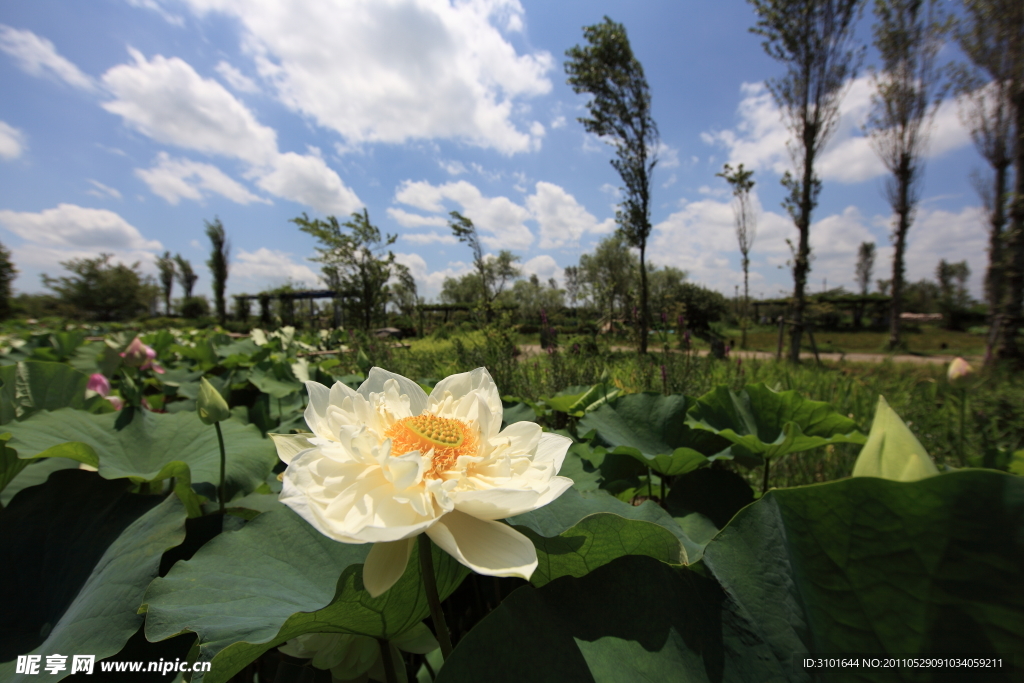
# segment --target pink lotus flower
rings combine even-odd
[[[86,389],[87,392],[93,392],[97,395],[106,397],[110,393],[111,387],[108,379],[102,373],[94,373],[89,378]]]
[[[107,396],[106,399],[108,401],[114,406],[115,410],[121,410],[124,404],[123,399],[117,396]]]
[[[164,369],[155,362],[156,354],[155,350],[141,342],[140,338],[136,336],[123,353],[120,354],[126,364],[130,367],[137,367],[141,370],[151,369],[158,374],[164,374]]]

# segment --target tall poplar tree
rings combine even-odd
[[[184,299],[191,299],[193,290],[195,284],[198,279],[198,275],[194,271],[190,262],[179,253],[175,255],[174,260],[176,265],[177,277],[184,291],[183,296]]]
[[[793,255],[794,294],[789,356],[791,362],[798,363],[806,308],[806,284],[810,266],[809,230],[813,211],[817,205],[822,183],[815,171],[815,163],[838,123],[841,99],[860,62],[862,51],[853,45],[853,31],[863,0],[749,0],[758,15],[757,25],[749,30],[765,38],[762,45],[769,56],[783,63],[787,70],[783,77],[769,80],[766,84],[779,108],[792,136],[789,146],[795,172],[786,172],[781,181],[789,194],[783,205],[793,219],[798,232],[798,240]]]
[[[590,116],[578,118],[587,131],[600,137],[615,147],[617,157],[610,162],[624,182],[624,198],[616,215],[619,230],[633,247],[639,250],[640,274],[640,353],[646,355],[650,322],[649,317],[646,248],[652,226],[650,221],[651,175],[657,162],[658,130],[651,113],[651,97],[642,66],[633,53],[624,27],[605,16],[602,23],[583,28],[588,46],[574,46],[565,53],[570,58],[565,64],[568,82],[576,93],[587,93],[594,97],[586,104]]]
[[[986,280],[986,293],[996,312],[992,319],[993,336],[987,359],[998,357],[1020,360],[1024,357],[1018,341],[1019,329],[1024,323],[1024,4],[1018,0],[963,0],[964,11],[956,31],[958,43],[974,69],[989,84],[976,92],[989,99],[978,108],[979,97],[974,98],[976,116],[971,125],[976,144],[994,170],[990,207],[990,265]],[[1003,211],[1008,204],[1008,223]]]
[[[219,324],[223,326],[226,320],[225,290],[229,272],[229,255],[230,247],[224,228],[219,219],[215,217],[214,223],[204,221],[206,226],[206,233],[211,242],[211,249],[210,258],[207,262],[213,281],[212,285],[214,294],[215,306]]]
[[[920,196],[924,154],[930,125],[944,92],[941,75],[935,67],[935,58],[942,44],[941,12],[937,0],[875,0],[874,44],[882,60],[882,68],[872,73],[876,90],[868,125],[872,145],[891,175],[886,181],[885,195],[895,215],[892,237],[894,249],[891,291],[889,349],[897,349],[901,344],[901,320],[906,242]]]
[[[162,257],[158,257],[156,264],[158,268],[160,281],[165,304],[165,314],[170,316],[171,312],[171,299],[176,272],[175,263],[169,252],[165,252]]]
[[[754,170],[745,170],[742,163],[734,171],[729,164],[725,164],[722,172],[715,175],[725,179],[732,188],[734,199],[733,205],[735,221],[735,229],[742,257],[742,265],[744,277],[743,321],[741,347],[746,349],[747,335],[747,328],[749,320],[749,254],[756,236],[757,218],[751,202],[750,192],[756,183],[752,179]]]

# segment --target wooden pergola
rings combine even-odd
[[[282,309],[282,319],[287,319],[287,322],[295,322],[295,301],[300,300],[309,300],[309,316],[311,320],[315,319],[314,301],[318,299],[333,299],[333,326],[337,328],[344,326],[344,308],[342,304],[344,299],[356,295],[353,291],[317,290],[303,290],[296,291],[266,292],[254,295],[244,294],[234,296],[243,321],[248,321],[249,301],[256,300],[260,302],[261,310],[261,317],[265,322],[269,319],[270,301],[276,299],[280,302]]]

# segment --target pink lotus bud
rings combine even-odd
[[[124,360],[125,364],[131,367],[140,367],[149,360],[155,356],[155,352],[150,348],[141,342],[140,338],[136,337],[120,355]],[[151,357],[150,353],[154,354]]]
[[[108,401],[114,406],[115,410],[121,410],[124,404],[123,400],[117,396],[107,396],[106,399]]]
[[[106,396],[110,393],[111,387],[108,379],[102,373],[94,373],[89,378],[86,389],[87,392],[93,392],[98,395],[102,396]]]
[[[972,366],[966,360],[961,357],[957,357],[949,365],[947,376],[949,383],[955,387],[960,388],[965,388],[973,378],[975,372]]]

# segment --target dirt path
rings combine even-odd
[[[935,355],[923,356],[907,354],[900,354],[862,353],[858,352],[848,353],[823,353],[818,354],[822,361],[837,362],[868,363],[880,363],[888,359],[895,363],[947,365],[957,356],[949,355]],[[733,350],[730,354],[731,358],[755,359],[760,360],[771,360],[775,359],[775,354],[761,351],[743,350]],[[519,348],[526,358],[539,355],[543,352],[539,345],[520,345]],[[801,352],[801,359],[813,361],[814,355],[810,352]],[[616,347],[612,346],[611,351],[627,352],[633,350],[628,347]],[[694,350],[695,355],[706,356],[711,352],[707,349]],[[978,365],[982,359],[968,356],[968,361]],[[660,353],[660,350],[652,350],[652,353]],[[672,350],[673,353],[679,353],[679,350]]]

